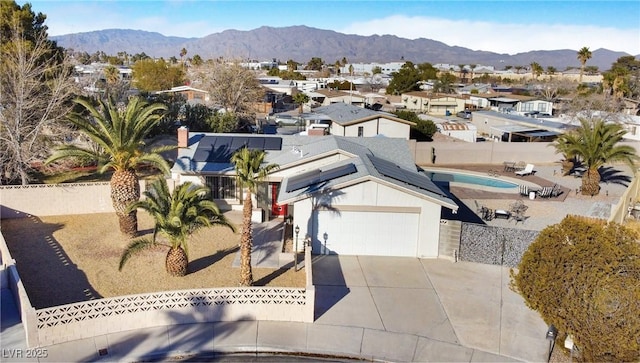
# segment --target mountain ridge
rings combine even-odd
[[[379,63],[409,61],[416,63],[477,64],[490,65],[502,70],[506,65],[517,66],[527,66],[535,61],[544,67],[552,66],[559,70],[580,66],[577,56],[577,50],[564,49],[554,50],[534,50],[517,54],[498,53],[448,45],[440,41],[424,38],[411,40],[393,35],[378,35],[364,36],[342,33],[300,25],[284,27],[263,26],[249,31],[230,29],[200,37],[185,38],[141,30],[121,29],[108,29],[49,37],[63,47],[86,52],[90,54],[100,51],[113,55],[123,51],[131,54],[144,53],[153,57],[178,57],[182,47],[188,50],[187,56],[199,55],[204,59],[221,57],[228,58],[253,59],[261,61],[274,59],[284,62],[291,59],[304,64],[314,57],[320,57],[327,65],[344,58],[353,63]],[[608,69],[618,58],[630,54],[600,48],[592,51],[592,58],[586,62],[588,66],[597,66],[601,72]]]

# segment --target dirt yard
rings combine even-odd
[[[118,271],[120,256],[130,240],[120,234],[115,213],[82,215],[9,219],[1,220],[1,229],[13,257],[17,262],[18,271],[34,307],[42,308],[99,298],[172,290],[238,286],[240,270],[231,266],[239,249],[240,226],[237,222],[238,232],[234,233],[227,228],[217,227],[200,230],[190,237],[188,274],[183,277],[171,277],[165,271],[164,262],[168,248],[164,247],[146,251],[130,259],[122,271]],[[257,268],[253,267],[255,286],[305,287],[305,270]],[[138,212],[140,236],[151,238],[153,221],[146,212]]]

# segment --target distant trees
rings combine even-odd
[[[443,72],[437,77],[433,87],[434,92],[446,93],[447,94],[454,93],[455,89],[454,84],[456,81],[456,77],[452,73],[448,72]]]
[[[322,70],[323,66],[324,66],[324,62],[321,58],[317,57],[312,57],[312,58],[307,64],[305,68],[307,70],[313,70],[318,71]]]
[[[391,74],[392,80],[390,81],[386,91],[387,94],[394,94],[398,95],[407,92],[419,90],[419,86],[418,83],[421,79],[420,73],[413,62],[407,61],[402,66],[400,70]]]
[[[561,223],[549,226],[542,231],[524,254],[517,270],[511,270],[511,287],[523,297],[527,306],[538,312],[547,324],[553,324],[559,331],[558,340],[563,341],[567,335],[571,335],[577,348],[574,359],[587,362],[636,362],[640,360],[640,261],[640,247],[637,234],[621,225],[587,220],[583,217],[567,216]]]
[[[177,66],[173,66],[162,59],[158,60],[148,59],[143,59],[135,62],[132,68],[133,85],[141,91],[149,92],[169,89],[176,86],[183,85],[185,81],[185,74],[182,68]]]
[[[530,65],[532,75],[534,80],[537,80],[539,77],[544,71],[543,67],[538,63],[536,62],[532,62]]]
[[[611,69],[608,71],[603,73],[603,88],[605,93],[616,98],[628,97],[632,98],[636,97],[640,97],[640,60],[636,60],[634,56],[624,56],[617,59],[617,61],[613,63]]]
[[[73,68],[67,54],[53,42],[49,40],[44,23],[46,16],[41,13],[35,14],[28,3],[21,7],[12,1],[1,1],[0,6],[0,46],[2,53],[0,60],[0,184],[19,182],[26,185],[31,181],[34,164],[46,158],[52,143],[63,138],[67,129],[63,127],[61,122],[71,109],[70,99],[77,90],[71,76]]]
[[[592,53],[589,49],[588,47],[582,47],[577,53],[577,58],[580,62],[581,66],[579,78],[579,83],[582,83],[582,80],[584,72],[585,65],[588,60],[592,58]]]
[[[310,99],[308,95],[302,92],[298,92],[293,96],[293,100],[295,104],[299,106],[299,112],[302,113],[303,111],[303,105],[308,102],[309,102]]]

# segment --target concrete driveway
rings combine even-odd
[[[395,361],[546,361],[548,344],[545,338],[546,326],[537,313],[528,309],[520,296],[509,289],[509,270],[498,266],[461,262],[455,263],[443,260],[361,256],[314,256],[313,276],[316,287],[316,325],[362,328],[361,350],[357,354]]]

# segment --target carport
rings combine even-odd
[[[532,142],[549,141],[559,134],[559,132],[527,126],[517,125],[504,125],[500,126],[492,126],[491,129],[499,132],[499,135],[503,141],[512,142],[514,141],[514,135],[521,139],[526,140],[526,142]],[[504,134],[508,134],[507,140],[502,139]]]

